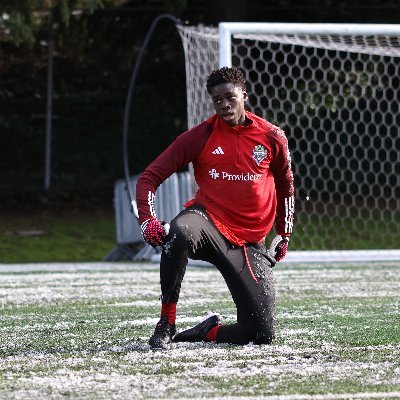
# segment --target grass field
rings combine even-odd
[[[331,399],[400,399],[400,263],[368,264],[325,264],[317,265],[285,264],[275,269],[277,292],[277,339],[272,346],[234,346],[223,344],[175,344],[168,351],[152,351],[146,343],[158,319],[159,276],[157,264],[109,263],[81,263],[77,264],[0,264],[0,399],[183,399],[187,398],[320,400]],[[235,320],[235,310],[224,283],[218,272],[212,269],[189,267],[183,284],[181,300],[178,311],[178,330],[195,324],[206,310],[218,311],[227,323]]]
[[[0,214],[1,225],[0,230],[0,263],[52,262],[77,262],[100,261],[115,247],[115,218],[112,208],[105,209],[74,212],[66,207],[60,211],[56,211],[37,213],[22,213]]]
[[[87,203],[83,211],[66,203],[59,204],[48,210],[41,208],[37,211],[33,205],[29,210],[18,211],[16,206],[13,212],[0,211],[0,263],[64,262],[92,262],[101,261],[114,248],[116,239],[115,214],[110,199],[110,204],[91,208]],[[290,251],[297,250],[354,249],[393,249],[398,248],[398,238],[400,234],[400,213],[392,213],[386,220],[382,221],[378,218],[366,226],[353,225],[353,221],[332,217],[319,219],[317,216],[299,215],[296,221],[296,234],[291,238]],[[276,233],[271,232],[266,241],[268,246]]]

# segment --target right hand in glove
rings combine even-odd
[[[164,222],[159,220],[155,218],[145,220],[141,225],[142,234],[144,241],[154,247],[162,245],[164,243],[169,230],[169,225]]]
[[[270,255],[274,257],[277,262],[281,261],[286,255],[288,248],[289,241],[289,237],[287,237],[280,235],[278,235],[272,240],[271,245],[269,251]]]

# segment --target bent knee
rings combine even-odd
[[[247,333],[254,343],[259,345],[264,344],[271,344],[275,337],[275,331],[274,326],[264,325],[265,326],[254,328],[251,332],[247,332]]]
[[[170,228],[170,232],[169,230],[170,235],[175,235],[175,237],[182,238],[184,239],[189,238],[193,235],[191,226],[183,221],[179,219],[173,219],[175,220],[171,221]]]
[[[269,330],[267,331],[257,332],[255,336],[254,343],[261,345],[262,344],[271,344],[275,338],[275,333],[273,330]]]

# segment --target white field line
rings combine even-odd
[[[265,400],[347,400],[370,399],[400,399],[400,392],[372,392],[370,393],[357,393],[337,394],[315,395],[305,395],[299,394],[278,396],[246,397],[241,396],[239,397],[233,397],[229,396],[220,398],[221,397],[207,397],[207,399],[212,400],[217,400],[221,399],[226,400],[256,400],[260,399]],[[182,398],[181,396],[180,400],[194,400],[191,398]],[[165,398],[162,400],[174,400],[171,398]]]
[[[285,264],[288,263],[330,263],[365,262],[400,261],[400,249],[389,250],[352,250],[314,251],[289,251],[285,258],[280,262]],[[190,260],[189,265],[202,266],[206,267],[211,265],[204,261],[194,260]],[[151,262],[160,262],[160,254],[156,254],[151,257]]]

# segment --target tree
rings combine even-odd
[[[110,6],[117,6],[124,2],[120,0],[21,0],[17,2],[10,0],[0,0],[0,41],[8,41],[18,46],[25,43],[31,46],[34,44],[37,33],[46,21],[50,10],[53,10],[55,21],[67,27],[72,13],[78,13],[82,11],[92,12],[99,8]]]

